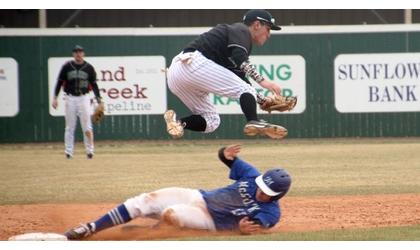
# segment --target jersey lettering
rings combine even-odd
[[[247,214],[247,213],[244,209],[241,208],[237,209],[231,210],[231,213],[236,216],[246,216]]]

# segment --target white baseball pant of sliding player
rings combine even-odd
[[[171,91],[190,109],[193,114],[200,115],[206,120],[207,125],[205,133],[210,133],[217,129],[220,123],[220,118],[210,98],[209,93],[211,93],[238,100],[243,93],[250,93],[256,97],[256,90],[229,70],[207,58],[198,51],[181,53],[173,59],[168,71],[168,85]]]
[[[65,94],[65,119],[66,123],[65,132],[65,153],[73,156],[74,146],[74,137],[75,131],[77,124],[77,117],[79,117],[81,126],[83,132],[83,136],[85,148],[87,154],[93,154],[94,149],[93,138],[93,131],[91,119],[90,108],[91,107],[89,95],[71,96],[73,95]],[[86,131],[91,131],[91,137],[86,136]]]
[[[162,217],[163,220],[168,221],[178,226],[196,229],[205,229],[215,231],[216,228],[213,220],[207,209],[206,204],[201,194],[198,190],[185,188],[172,187],[158,190],[153,192],[140,194],[141,195],[128,199],[124,204],[131,218],[144,217],[158,218]]]

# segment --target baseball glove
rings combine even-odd
[[[93,114],[92,114],[91,118],[93,122],[98,123],[104,118],[104,113],[105,109],[104,108],[104,104],[102,103],[100,103],[95,109]]]
[[[271,111],[277,111],[281,112],[288,111],[292,110],[296,105],[297,101],[297,97],[295,96],[290,96],[286,97],[277,95],[272,95],[274,96],[265,97],[263,101],[260,105],[260,108],[265,111],[267,111],[271,114]]]

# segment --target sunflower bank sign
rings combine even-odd
[[[337,56],[334,63],[335,77],[335,106],[338,111],[344,113],[369,112],[407,112],[420,111],[420,53],[389,53],[385,54],[343,54]]]
[[[296,106],[292,111],[284,112],[274,112],[271,114],[298,114],[304,112],[306,105],[306,92],[305,61],[303,57],[299,55],[289,55],[285,56],[277,55],[272,55],[268,56],[251,56],[250,60],[256,67],[258,72],[265,78],[276,83],[281,87],[283,96],[298,96],[298,101]],[[239,102],[240,101],[229,98],[211,94],[209,95],[219,114],[243,114],[240,107]],[[255,89],[264,96],[271,95],[271,93],[257,84],[250,79]],[[258,109],[258,113],[267,114],[267,112]]]
[[[166,86],[166,80],[165,73],[161,70],[166,67],[165,58],[162,56],[126,56],[122,57],[89,57],[85,59],[94,66],[97,76],[97,81],[99,89],[105,105],[105,115],[136,115],[163,114],[167,109]],[[49,97],[51,101],[58,75],[63,64],[72,58],[49,58],[48,62],[49,72]],[[64,116],[64,97],[62,89],[58,98],[59,102],[59,106],[56,110],[52,108],[50,103],[50,114],[53,116]],[[88,94],[94,99],[94,95],[92,91]],[[92,104],[92,113],[94,108]]]

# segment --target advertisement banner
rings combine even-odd
[[[19,92],[18,69],[18,63],[12,58],[0,58],[0,117],[11,117],[16,116],[19,112]]]
[[[138,115],[163,114],[167,108],[166,79],[164,70],[166,67],[165,58],[162,56],[125,56],[123,57],[87,57],[86,61],[90,63],[95,68],[97,75],[97,81],[100,91],[102,99],[105,105],[105,115]],[[49,58],[48,63],[49,91],[49,111],[52,116],[64,116],[64,103],[65,95],[62,89],[58,98],[59,104],[57,109],[51,108],[51,103],[58,75],[64,63],[72,59],[68,57],[63,58]],[[93,90],[88,94],[94,99]]]
[[[258,72],[266,79],[279,84],[282,90],[282,96],[298,96],[298,101],[296,107],[291,111],[281,112],[274,112],[271,114],[298,114],[303,113],[306,107],[306,78],[305,61],[303,57],[299,55],[290,55],[286,56],[278,55],[271,55],[267,56],[250,56],[250,62],[256,66]],[[239,104],[239,100],[236,100],[211,94],[210,97],[216,107],[218,114],[242,114],[241,108]],[[257,91],[265,96],[272,95],[272,93],[263,88],[251,79],[250,80],[252,85]],[[263,111],[258,107],[258,113],[267,114],[267,112]]]
[[[420,111],[420,53],[384,53],[382,54],[342,54],[337,56],[334,62],[335,106],[338,111],[343,113],[362,112],[409,112]]]

